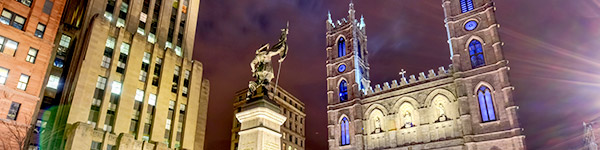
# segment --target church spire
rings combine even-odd
[[[355,19],[355,13],[354,4],[352,0],[351,1],[349,5],[349,9],[348,11],[349,15],[348,18],[350,21],[354,21]]]

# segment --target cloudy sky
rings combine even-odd
[[[570,149],[581,145],[583,129],[582,122],[600,117],[600,12],[600,0],[496,0],[497,18],[501,26],[500,30],[501,38],[505,42],[504,53],[510,64],[510,79],[516,90],[514,99],[520,107],[520,121],[525,129],[527,149]],[[253,59],[255,50],[265,43],[275,43],[279,36],[279,29],[285,26],[286,21],[290,21],[289,43],[289,56],[283,64],[281,71],[280,85],[292,93],[306,104],[306,143],[307,149],[327,149],[326,124],[325,36],[327,12],[331,11],[333,19],[338,19],[347,16],[349,0],[201,0],[194,58],[204,63],[204,77],[211,81],[209,112],[206,143],[207,149],[225,149],[229,148],[233,115],[232,105],[234,92],[244,88],[250,79],[249,62]],[[376,84],[399,79],[398,72],[402,69],[407,70],[408,74],[415,74],[450,64],[447,40],[443,19],[441,0],[354,0],[357,15],[364,15],[367,26],[369,59],[371,66],[371,81]]]

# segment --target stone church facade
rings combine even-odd
[[[351,3],[347,18],[335,21],[329,16],[327,22],[327,53],[328,137],[329,149],[391,149],[406,150],[423,149],[490,150],[525,149],[523,130],[520,126],[517,115],[518,106],[514,103],[513,94],[514,88],[509,81],[508,70],[508,61],[503,57],[502,44],[498,34],[499,25],[496,21],[494,12],[496,8],[491,0],[442,0],[449,40],[452,63],[449,67],[443,67],[416,75],[403,76],[398,80],[372,86],[369,79],[369,70],[367,40],[365,29],[366,25],[363,18],[356,18],[353,4]]]

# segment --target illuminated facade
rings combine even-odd
[[[449,40],[452,64],[447,69],[443,67],[416,75],[404,76],[404,70],[400,80],[373,86],[370,82],[365,18],[355,18],[354,6],[351,2],[348,17],[334,22],[330,16],[327,22],[327,56],[328,134],[329,149],[442,149],[471,150],[475,149],[488,150],[513,149],[525,150],[524,137],[517,115],[518,106],[516,106],[512,95],[514,90],[508,79],[508,61],[504,58],[502,48],[503,44],[498,35],[499,26],[496,21],[494,13],[496,8],[491,0],[442,0]]]
[[[41,131],[32,146],[38,143],[41,149],[91,149],[95,150],[130,149],[162,150],[167,149],[203,149],[203,144],[206,124],[209,84],[208,80],[203,79],[203,67],[201,63],[192,59],[197,18],[200,0],[91,0],[87,1],[67,1],[64,17],[58,32],[48,78],[48,84],[43,94],[44,98],[38,118],[38,127]]]
[[[277,94],[274,96],[272,92],[270,95],[275,97],[274,99],[277,104],[279,104],[280,113],[287,118],[283,124],[280,128],[281,133],[280,144],[282,150],[305,150],[305,122],[306,116],[305,112],[305,107],[304,103],[285,90],[279,86],[277,89]],[[238,113],[242,111],[242,107],[247,103],[246,98],[247,89],[246,89],[236,92],[233,101],[234,101],[233,108],[234,114]],[[239,133],[241,128],[241,124],[234,115],[233,122],[232,132],[231,139],[231,150],[237,150],[239,146],[239,140],[240,138]]]
[[[0,0],[0,113],[0,140],[0,149],[17,149],[26,148],[27,142],[26,134],[31,131],[29,127],[33,127],[36,110],[41,101],[40,94],[44,86],[44,80],[47,73],[47,67],[50,61],[55,35],[57,31],[64,6],[66,0]]]

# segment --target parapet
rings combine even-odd
[[[440,79],[447,77],[452,75],[452,65],[449,65],[449,69],[447,69],[443,66],[438,68],[437,73],[434,69],[430,69],[427,73],[423,72],[419,72],[418,76],[412,75],[409,76],[408,79],[405,77],[401,77],[399,82],[396,80],[391,81],[391,84],[388,82],[383,83],[383,86],[379,84],[378,84],[373,87],[374,86],[369,86],[366,90],[366,96],[368,96],[373,95],[392,90],[405,87],[417,85],[423,83]]]

